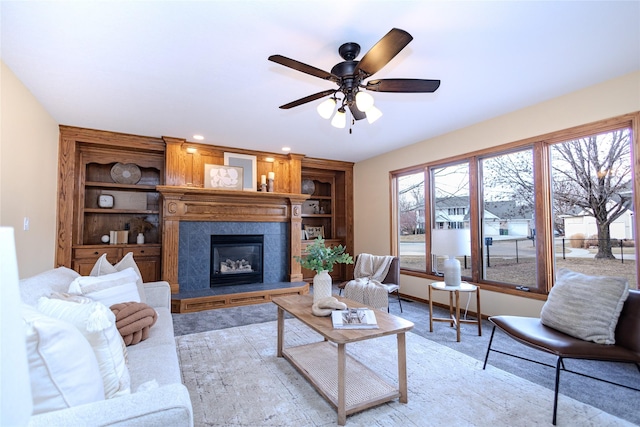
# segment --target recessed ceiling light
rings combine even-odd
[[[290,152],[291,150],[291,148],[286,146],[284,147],[282,147],[282,151],[286,152]]]
[[[200,140],[204,140],[204,136],[200,135],[196,135],[198,134],[194,135],[193,134],[193,139],[200,141]]]

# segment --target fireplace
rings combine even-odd
[[[263,283],[263,253],[264,235],[242,235],[226,234],[224,235],[211,235],[210,268],[210,287],[259,283]]]

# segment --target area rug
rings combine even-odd
[[[195,426],[332,426],[337,424],[337,412],[286,360],[276,357],[276,321],[180,336],[176,340],[184,384],[188,387],[193,406]],[[347,426],[522,426],[551,425],[553,391],[493,367],[482,370],[482,363],[470,357],[412,333],[407,333],[408,405],[395,400],[347,417]],[[393,384],[397,384],[397,356],[395,335],[346,345],[347,352]],[[560,394],[557,426],[629,426],[633,424]],[[285,329],[285,347],[320,341],[321,337],[295,319],[287,319]]]

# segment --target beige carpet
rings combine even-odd
[[[286,360],[276,357],[276,321],[181,336],[176,338],[183,379],[190,392],[196,426],[332,426],[337,424],[337,413]],[[401,404],[396,400],[347,417],[347,426],[522,426],[551,425],[553,392],[545,388],[490,366],[484,372],[480,361],[409,332],[407,336],[409,404]],[[396,343],[395,336],[346,345],[348,352],[390,382],[397,384]],[[557,426],[628,426],[632,424],[590,406],[560,395]],[[286,347],[318,341],[320,337],[293,318],[286,321]]]

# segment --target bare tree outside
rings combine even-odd
[[[400,218],[400,232],[403,234],[420,234],[420,229],[424,227],[420,222],[420,214],[424,209],[424,173],[407,176],[407,179],[400,179],[399,201],[398,199]],[[421,233],[424,234],[424,229]]]
[[[482,159],[481,163],[482,179],[482,247],[483,253],[482,274],[485,279],[529,287],[535,287],[537,278],[535,245],[532,241],[534,226],[533,220],[534,216],[535,199],[533,165],[533,151],[530,147],[517,151],[507,152]],[[505,272],[509,270],[510,274],[505,276]]]
[[[580,209],[586,214],[594,217],[597,225],[598,252],[594,255],[596,259],[615,259],[612,250],[610,228],[612,223],[632,207],[633,200],[632,194],[631,147],[629,129],[623,129],[564,142],[554,145],[551,150],[553,173],[553,182],[554,200],[564,206],[573,206]]]

